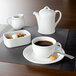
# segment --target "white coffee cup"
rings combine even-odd
[[[43,59],[47,58],[55,52],[60,48],[61,48],[61,44],[54,39],[55,38],[44,36],[39,36],[41,37],[37,37],[32,40],[32,42],[33,54],[34,54],[36,58]],[[41,46],[34,43],[38,42],[39,41],[48,41],[53,43],[53,45],[47,46]]]

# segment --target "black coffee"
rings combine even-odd
[[[53,45],[53,43],[49,41],[38,41],[34,44],[41,46],[49,46]]]

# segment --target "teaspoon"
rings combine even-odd
[[[74,56],[64,53],[58,52],[56,52],[63,55],[69,58],[70,59],[74,59]]]

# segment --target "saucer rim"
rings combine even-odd
[[[59,55],[63,57],[61,58],[60,59],[55,61],[56,60],[52,61],[50,59],[50,62],[46,62],[44,63],[40,62],[36,62],[36,60],[32,60],[28,58],[28,57],[24,55],[27,48],[32,47],[32,45],[30,45],[26,47],[23,51],[23,57],[29,61],[30,62],[37,64],[51,64],[56,63],[60,61],[64,58],[64,55],[60,55],[62,54]],[[65,52],[63,48],[61,48],[63,52],[64,54]],[[33,52],[32,52],[30,56],[32,56]],[[38,61],[39,61],[39,60],[38,59]]]

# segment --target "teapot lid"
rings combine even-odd
[[[38,12],[40,13],[38,14],[49,13],[53,13],[55,11],[51,9],[47,6],[46,6]]]

